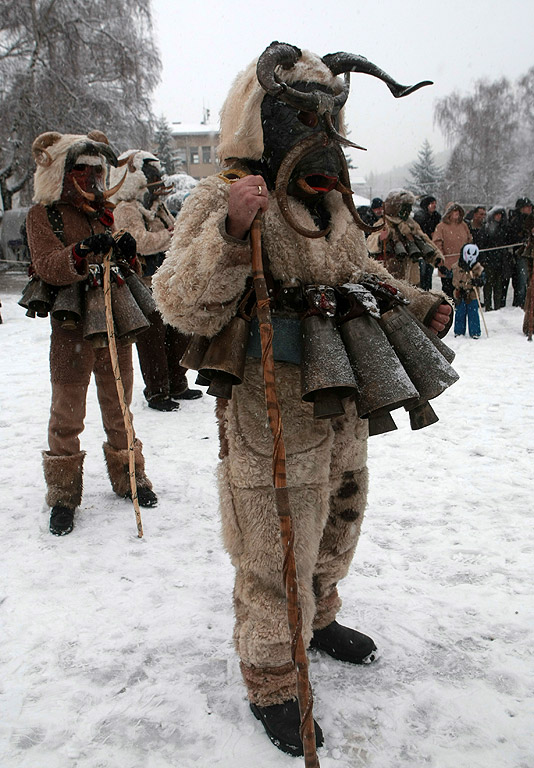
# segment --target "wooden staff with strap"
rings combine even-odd
[[[138,534],[138,538],[143,538],[143,529],[137,491],[137,485],[135,473],[135,439],[129,411],[125,396],[118,358],[112,310],[111,295],[111,262],[112,248],[104,256],[103,264],[104,268],[103,277],[103,285],[105,305],[106,326],[108,338],[110,355],[118,396],[128,440],[129,476],[131,493],[135,514]]]
[[[262,352],[262,364],[268,420],[273,437],[273,455],[272,472],[275,502],[279,520],[283,551],[283,576],[286,594],[288,620],[291,642],[291,654],[297,677],[297,695],[301,720],[300,731],[306,768],[320,768],[316,750],[315,730],[313,716],[313,698],[308,675],[308,660],[302,636],[302,623],[294,549],[294,535],[286,477],[286,458],[281,413],[276,391],[273,349],[273,332],[268,291],[263,268],[261,237],[261,214],[259,210],[251,226],[252,275],[257,299],[257,310]]]

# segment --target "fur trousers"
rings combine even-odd
[[[275,507],[271,475],[272,439],[267,422],[260,362],[249,358],[243,384],[235,388],[233,396],[226,407],[218,406],[221,442],[221,463],[218,471],[224,541],[236,570],[234,594],[235,622],[234,641],[251,702],[267,707],[295,697],[296,677],[291,660],[278,515]],[[325,627],[334,620],[341,604],[336,584],[347,574],[359,536],[367,495],[367,423],[357,419],[354,403],[346,402],[346,415],[330,420],[313,420],[312,405],[300,400],[300,368],[289,364],[276,363],[277,394],[281,405],[286,449],[287,479],[295,539],[295,549],[305,645],[309,644],[313,630]]]

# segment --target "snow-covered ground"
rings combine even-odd
[[[0,488],[2,551],[0,594],[0,763],[3,768],[290,768],[304,763],[275,749],[249,711],[232,642],[232,568],[220,540],[215,479],[217,440],[212,397],[182,404],[181,411],[163,415],[145,407],[138,367],[133,403],[136,431],[145,444],[148,471],[161,501],[154,510],[143,510],[144,539],[137,538],[133,507],[111,493],[101,450],[103,435],[94,389],[90,390],[82,447],[87,450],[84,499],[72,534],[61,539],[50,535],[39,451],[45,448],[49,402],[48,320],[26,318],[17,301],[24,278],[5,274],[0,276],[3,323],[0,327]],[[312,652],[310,668],[315,697],[315,715],[325,732],[325,746],[318,751],[322,768],[534,768],[534,348],[521,333],[522,311],[509,307],[487,315],[489,339],[446,338],[457,354],[454,366],[462,378],[433,404],[441,420],[430,428],[412,433],[405,412],[396,412],[398,431],[370,439],[371,494],[362,536],[350,575],[342,585],[342,621],[372,634],[382,653],[376,664],[356,669]]]

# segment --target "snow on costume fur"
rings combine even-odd
[[[217,411],[221,435],[221,460],[218,473],[224,542],[236,569],[234,597],[235,619],[234,639],[250,701],[263,707],[295,698],[295,672],[292,664],[282,572],[282,552],[271,478],[272,438],[267,423],[261,360],[247,356],[243,383],[235,387],[230,401],[218,401]],[[312,404],[301,401],[300,366],[276,361],[276,385],[282,413],[286,450],[288,487],[295,534],[295,549],[303,622],[303,639],[307,646],[313,631],[331,624],[341,605],[336,583],[347,574],[361,528],[367,493],[367,421],[358,419],[353,402],[347,402],[345,415],[328,420],[314,420]],[[250,242],[230,237],[225,230],[230,185],[218,175],[202,180],[184,203],[166,259],[154,279],[154,295],[165,320],[185,332],[213,336],[233,318],[251,272]],[[443,300],[440,295],[420,292],[410,286],[391,279],[387,271],[367,254],[363,232],[357,228],[338,191],[324,195],[332,226],[328,238],[310,239],[297,234],[282,216],[273,192],[269,192],[269,209],[264,213],[262,246],[274,280],[333,285],[358,281],[365,272],[375,274],[398,286],[412,302],[411,309],[424,322]],[[221,112],[221,142],[217,155],[228,167],[262,157],[263,143],[260,113],[264,93],[256,79],[255,62],[236,78]],[[294,70],[282,72],[284,81],[313,81],[331,86],[336,79],[316,55],[304,51]],[[297,198],[288,198],[294,218],[307,229],[318,229],[308,210]]]

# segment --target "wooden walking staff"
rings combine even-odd
[[[475,285],[472,285],[473,290],[474,290],[478,305],[483,322],[487,337],[489,338],[489,335],[486,323],[484,314],[480,300],[478,289]],[[473,280],[473,275],[471,271],[469,273],[472,280]]]
[[[115,380],[118,396],[128,440],[129,474],[131,493],[135,514],[138,533],[138,538],[143,538],[143,530],[140,509],[138,499],[135,472],[135,454],[134,450],[135,440],[128,407],[125,396],[118,359],[111,300],[111,260],[112,248],[104,256],[103,266],[104,264],[103,285],[105,305],[106,324],[112,368]]]
[[[291,639],[291,653],[297,676],[297,695],[301,720],[300,729],[306,768],[320,768],[316,751],[315,730],[312,710],[313,698],[308,675],[308,661],[302,635],[302,619],[298,591],[298,583],[294,550],[294,534],[286,479],[285,448],[281,415],[276,389],[273,352],[272,348],[273,336],[269,297],[263,269],[261,242],[261,212],[258,212],[251,227],[252,272],[257,301],[257,309],[262,351],[262,363],[268,419],[274,442],[272,471],[275,502],[279,519],[284,556],[283,563],[283,575],[286,593],[288,620]]]

